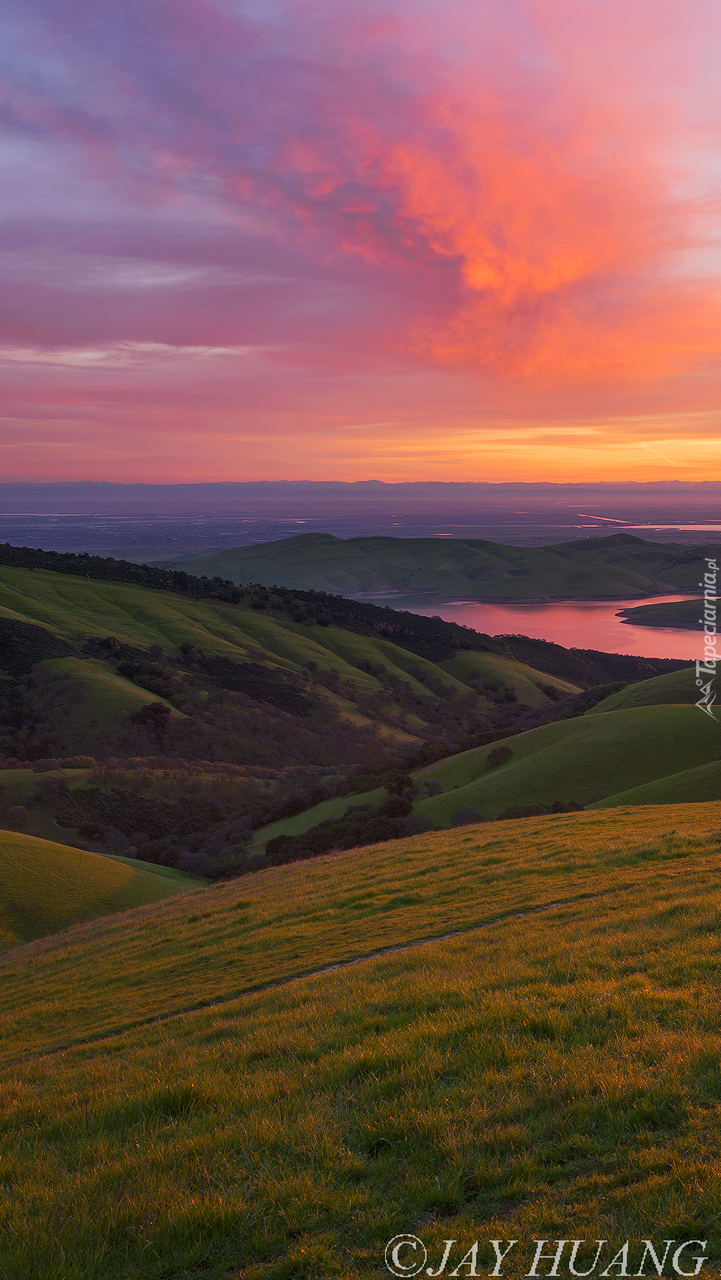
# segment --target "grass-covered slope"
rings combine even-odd
[[[577,801],[583,805],[678,772],[704,765],[721,756],[721,728],[694,705],[666,705],[635,708],[549,724],[505,740],[502,745],[511,755],[499,765],[492,764],[494,747],[480,748],[453,756],[423,770],[416,781],[431,778],[439,780],[444,793],[419,802],[415,810],[439,825],[447,825],[454,811],[467,806],[475,809],[486,818],[495,818],[511,805]]]
[[[627,789],[603,799],[588,808],[603,808],[632,805],[692,803],[721,800],[721,759],[715,759],[704,765],[682,770],[639,786]]]
[[[631,684],[625,688],[603,699],[585,713],[589,716],[619,710],[626,710],[644,706],[671,704],[675,703],[689,705],[697,701],[698,695],[695,682],[696,678],[694,666],[690,666],[680,670]]]
[[[374,719],[343,695],[343,681],[351,680],[359,692],[386,697],[382,682],[367,667],[383,666],[387,676],[404,682],[432,705],[437,698],[427,682],[440,679],[450,693],[467,697],[469,680],[505,685],[525,705],[544,705],[549,699],[539,685],[553,686],[560,695],[575,691],[579,685],[499,653],[475,651],[435,663],[379,635],[365,635],[333,625],[311,627],[288,618],[233,604],[195,600],[130,584],[98,581],[54,572],[0,566],[0,615],[15,622],[41,625],[70,643],[79,635],[101,638],[110,635],[128,644],[146,647],[155,644],[170,652],[190,643],[208,654],[246,663],[260,652],[265,663],[285,674],[297,673],[312,662],[322,671],[337,673],[337,686],[323,695],[354,723],[369,724]],[[134,712],[146,702],[164,700],[144,692],[99,662],[69,653],[66,658],[51,658],[44,664],[49,671],[65,672],[85,682],[90,699],[72,710],[83,719],[96,718],[101,725],[122,711]],[[387,731],[401,740],[414,738],[412,722],[407,730]],[[479,710],[493,706],[479,689]]]
[[[45,670],[62,679],[83,682],[77,702],[71,704],[73,715],[82,723],[88,723],[93,719],[101,728],[116,724],[118,715],[123,713],[132,714],[153,703],[159,703],[168,707],[171,719],[182,718],[182,713],[164,698],[139,687],[110,669],[106,663],[92,659],[69,656],[64,658],[50,659],[43,664]]]
[[[157,874],[153,866],[107,858],[92,852],[11,831],[0,831],[0,951],[63,930],[76,923],[147,904],[198,887],[198,881],[174,872],[172,876]]]
[[[227,577],[238,583],[256,582],[346,594],[391,590],[429,593],[443,598],[466,594],[490,599],[639,597],[683,590],[696,591],[707,553],[714,556],[719,548],[650,543],[626,533],[535,548],[517,548],[480,540],[449,539],[357,538],[343,540],[326,533],[307,533],[267,544],[233,548],[176,566],[192,574]]]
[[[536,1238],[604,1240],[604,1265],[630,1239],[629,1273],[637,1274],[642,1239],[707,1240],[705,1277],[715,1274],[721,1243],[718,1126],[721,1042],[715,1008],[721,966],[717,903],[709,888],[721,870],[721,804],[594,812],[449,832],[270,871],[115,919],[97,921],[12,953],[0,966],[3,1274],[9,1280],[162,1280],[178,1276],[257,1280],[322,1280],[384,1275],[384,1244],[404,1231],[423,1239],[430,1268],[439,1269],[446,1239],[455,1241],[451,1267],[480,1239],[479,1273],[492,1270],[491,1239],[517,1240],[502,1269],[511,1280],[529,1273]],[[300,975],[355,959],[355,966],[304,978]]]

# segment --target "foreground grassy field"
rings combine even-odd
[[[104,857],[98,854],[11,831],[0,831],[0,951],[37,938],[57,933],[77,923],[154,902],[198,887],[198,881],[181,873],[128,860]]]
[[[629,1273],[635,1274],[641,1238],[709,1241],[702,1276],[716,1274],[721,1256],[721,1032],[716,995],[721,964],[719,899],[714,887],[721,867],[721,803],[610,810],[457,830],[285,867],[91,924],[11,952],[0,965],[2,1092],[0,1219],[5,1234],[2,1273],[7,1280],[226,1277],[248,1280],[307,1280],[382,1276],[384,1242],[403,1231],[423,1238],[430,1268],[439,1268],[446,1239],[457,1240],[447,1274],[478,1238],[480,1274],[491,1270],[490,1239],[518,1240],[502,1271],[513,1278],[528,1273],[535,1238],[607,1239],[603,1267],[626,1240],[633,1242]],[[355,960],[360,963],[313,976],[315,970]]]

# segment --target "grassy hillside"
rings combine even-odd
[[[691,600],[640,606],[619,611],[619,615],[625,623],[643,626],[682,629],[698,632],[701,638],[703,628],[700,620],[703,612],[701,600]]]
[[[582,805],[677,772],[680,765],[689,770],[721,756],[721,736],[719,725],[690,704],[640,707],[553,723],[503,741],[511,757],[495,767],[489,759],[495,748],[487,747],[453,756],[425,769],[417,778],[437,778],[445,791],[418,804],[415,809],[438,825],[447,825],[453,812],[467,805],[478,810],[485,818],[495,818],[509,805],[576,801]]]
[[[0,566],[0,616],[14,625],[42,625],[65,643],[67,655],[42,661],[47,676],[56,678],[54,696],[64,702],[58,711],[82,728],[94,724],[101,735],[117,727],[118,716],[136,717],[152,703],[168,706],[172,725],[187,716],[206,717],[212,710],[196,678],[194,691],[182,686],[189,663],[179,655],[179,647],[191,645],[208,661],[213,657],[254,666],[251,684],[231,686],[262,700],[270,695],[255,691],[258,677],[276,682],[282,707],[292,711],[297,692],[315,701],[314,721],[338,721],[367,733],[377,727],[386,741],[411,747],[425,736],[458,736],[483,726],[483,717],[494,716],[500,697],[537,709],[579,688],[568,679],[545,673],[505,654],[472,650],[462,655],[449,644],[439,664],[379,635],[363,635],[339,626],[309,626],[286,615],[220,602],[205,602],[121,582],[96,581],[55,572]],[[151,681],[151,691],[117,670],[118,658],[97,648],[88,653],[88,643],[110,635],[146,654],[154,644],[174,663],[174,671],[166,671],[170,685]],[[68,754],[84,750],[96,755],[101,751],[97,737],[91,741],[78,737],[64,751],[50,741],[42,755]],[[200,743],[165,754],[210,755]],[[259,727],[254,722],[245,735],[257,742]],[[226,672],[215,678],[210,670],[211,686],[229,680]],[[257,763],[276,763],[267,754],[256,755]],[[150,754],[140,745],[125,754]],[[122,754],[123,749],[110,743],[109,754]],[[447,728],[443,726],[447,708],[451,713]]]
[[[529,1272],[535,1238],[607,1240],[604,1264],[630,1239],[636,1274],[642,1238],[708,1241],[703,1278],[715,1274],[721,1249],[717,1177],[721,1039],[714,1010],[719,977],[718,906],[708,887],[721,871],[721,804],[614,810],[455,831],[279,869],[103,921],[13,952],[1,965],[2,1045],[3,1274],[9,1280],[162,1280],[180,1275],[272,1280],[378,1277],[387,1239],[406,1231],[421,1238],[436,1269],[448,1238],[456,1241],[452,1267],[479,1238],[482,1275],[493,1267],[489,1239],[518,1240],[502,1270],[512,1280]],[[355,959],[354,967],[302,977]]]
[[[79,634],[102,637],[110,634],[133,645],[156,645],[173,650],[188,642],[208,653],[246,662],[261,650],[269,662],[287,672],[298,672],[310,661],[377,693],[381,687],[374,675],[358,670],[358,662],[382,663],[388,671],[420,690],[411,668],[431,676],[440,674],[435,664],[381,637],[361,635],[332,626],[311,628],[286,618],[271,617],[252,609],[229,604],[200,602],[128,584],[99,582],[42,571],[31,572],[0,565],[0,616],[41,625],[70,640]],[[500,654],[477,652],[441,663],[450,687],[460,692],[468,687],[464,676],[481,674],[493,683],[499,679],[519,693],[539,700],[538,680],[556,687],[562,692],[574,691],[578,686]],[[61,670],[63,659],[52,659],[49,665]]]
[[[719,548],[650,543],[626,533],[535,548],[515,548],[481,540],[445,539],[364,538],[340,539],[326,533],[307,533],[267,544],[233,548],[175,566],[195,575],[219,575],[239,583],[260,582],[265,584],[351,594],[355,592],[389,591],[424,592],[447,598],[465,594],[490,599],[639,597],[683,590],[697,591],[706,555],[715,555]]]
[[[695,667],[689,666],[676,671],[631,684],[601,700],[584,714],[589,715],[602,714],[608,711],[632,709],[637,707],[670,704],[674,703],[688,705],[697,701]]]
[[[140,906],[198,887],[198,881],[175,872],[172,878],[157,874],[150,865],[114,860],[86,851],[19,833],[0,830],[0,950],[62,931],[79,922]]]
[[[696,702],[698,696],[695,683],[695,668],[690,666],[680,670],[631,684],[625,688],[603,699],[584,714],[589,715],[601,714],[611,711],[632,709],[637,707],[670,704],[674,703],[688,705]]]
[[[674,668],[674,663],[574,651],[518,637],[489,638],[450,624],[328,596],[232,588],[239,599],[193,598],[190,590],[201,581],[181,574],[182,592],[164,580],[149,588],[121,578],[144,569],[98,558],[58,556],[4,547],[3,555],[33,563],[0,565],[0,674],[5,694],[0,712],[0,756],[20,774],[35,762],[46,780],[29,777],[0,796],[0,821],[27,834],[90,844],[100,852],[127,855],[213,877],[257,867],[256,852],[278,836],[295,838],[360,806],[338,829],[309,837],[314,853],[405,835],[425,824],[449,825],[464,808],[495,818],[511,805],[586,803],[668,774],[673,766],[659,759],[660,745],[644,741],[659,729],[651,715],[631,732],[632,750],[647,763],[643,772],[624,771],[624,733],[605,729],[551,728],[543,739],[527,737],[531,727],[581,714],[597,694],[577,704],[579,690]],[[514,733],[510,766],[485,755],[473,757],[476,774],[445,780],[441,797],[418,791],[413,814],[406,780],[393,795],[377,795],[384,773],[414,768],[469,747],[477,748]],[[300,851],[272,847],[267,860],[286,861]],[[704,751],[684,762],[686,768],[707,762]],[[93,771],[91,780],[70,775],[87,764]],[[362,795],[354,771],[370,773]],[[544,749],[527,761],[529,741]]]
[[[721,799],[721,763],[718,758],[704,765],[676,772],[639,786],[623,790],[587,807],[604,808],[631,805],[694,803]]]
[[[81,682],[84,687],[79,689],[77,701],[72,704],[72,713],[82,725],[94,720],[101,728],[116,724],[118,714],[135,712],[153,703],[159,702],[168,708],[171,719],[185,718],[168,700],[139,687],[110,669],[107,664],[97,660],[69,656],[64,658],[46,660],[42,667],[51,675],[61,679]]]
[[[510,806],[568,804],[646,804],[663,802],[668,787],[668,800],[676,802],[721,799],[720,779],[721,737],[719,725],[690,704],[656,704],[666,690],[651,693],[648,706],[641,701],[644,685],[631,687],[628,708],[551,723],[490,745],[458,753],[413,772],[414,789],[413,813],[428,819],[435,827],[451,826],[458,812],[467,809],[494,820]],[[328,819],[336,819],[352,805],[367,804],[378,806],[386,797],[384,792],[370,791],[317,805],[296,816],[275,822],[255,832],[255,848],[259,850],[278,835],[299,836]],[[427,795],[426,779],[441,787],[440,794]]]

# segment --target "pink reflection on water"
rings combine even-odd
[[[666,603],[694,598],[687,595],[667,595],[651,598],[597,602],[509,603],[498,604],[474,601],[439,601],[407,596],[372,597],[377,604],[388,602],[392,608],[445,619],[491,635],[521,634],[554,642],[568,648],[578,648],[645,656],[694,660],[704,652],[700,633],[627,624],[616,616],[619,610],[643,604]]]

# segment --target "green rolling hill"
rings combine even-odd
[[[721,870],[721,803],[607,809],[434,833],[275,869],[82,924],[0,958],[0,1153],[4,1280],[166,1280],[180,1276],[248,1280],[372,1280],[383,1273],[386,1241],[406,1232],[422,1240],[431,1270],[438,1270],[449,1240],[454,1268],[477,1239],[481,1275],[492,1269],[491,1239],[517,1242],[502,1267],[509,1280],[528,1274],[537,1238],[573,1237],[594,1243],[577,1267],[588,1270],[599,1240],[606,1266],[628,1240],[630,1274],[639,1271],[643,1240],[706,1241],[678,1259],[709,1280],[721,1255],[718,1191],[719,1035],[715,1012],[719,977],[718,902],[710,890]]]
[[[619,710],[627,710],[640,707],[674,704],[688,705],[696,702],[698,696],[695,683],[695,666],[689,666],[676,671],[631,684],[603,699],[585,713],[589,716]]]
[[[75,924],[158,901],[197,888],[199,882],[181,873],[143,863],[110,858],[88,851],[19,833],[0,830],[0,951],[65,930]]]
[[[466,594],[478,599],[579,599],[630,598],[686,591],[696,592],[707,554],[718,554],[718,547],[652,543],[623,532],[606,538],[591,538],[538,548],[517,548],[480,540],[448,539],[357,538],[343,540],[326,533],[306,533],[267,544],[237,547],[175,566],[192,574],[227,577],[238,583],[258,582],[266,584],[347,594],[395,591],[427,594],[444,599]]]
[[[721,759],[721,730],[717,723],[699,712],[695,705],[642,707],[579,718],[544,726],[504,741],[503,746],[511,753],[508,759],[495,767],[489,760],[494,747],[482,748],[455,756],[427,768],[418,778],[432,777],[440,781],[444,793],[419,802],[416,811],[432,820],[435,825],[448,825],[453,812],[466,806],[476,809],[486,818],[495,818],[511,805],[542,804],[550,806],[557,800],[586,805],[676,773]],[[721,766],[718,770],[719,794],[721,799]]]
[[[552,806],[556,801],[585,805],[662,803],[667,785],[673,789],[668,798],[674,802],[721,799],[721,727],[692,705],[644,706],[556,722],[504,739],[502,743],[465,751],[413,772],[415,799],[412,812],[427,819],[435,827],[450,827],[457,812],[467,809],[486,819],[496,819],[512,806]],[[255,833],[256,849],[280,835],[299,836],[324,821],[338,818],[354,804],[378,805],[384,797],[382,792],[371,791],[318,805],[292,818],[277,821]],[[441,793],[429,796],[423,784],[428,780],[441,786]],[[498,764],[493,761],[499,747],[510,755]]]
[[[463,652],[457,646],[476,634],[449,626],[450,641],[428,643],[412,640],[410,649],[383,636],[330,624],[318,625],[311,616],[299,622],[285,609],[269,610],[216,601],[201,601],[121,582],[103,582],[42,570],[33,571],[1,565],[0,570],[0,624],[42,627],[44,636],[65,647],[65,656],[45,657],[45,648],[27,652],[26,671],[36,658],[65,701],[62,715],[79,730],[68,750],[50,749],[43,754],[99,753],[98,741],[82,734],[92,724],[100,734],[112,731],[121,715],[137,718],[151,703],[168,708],[170,726],[209,709],[206,698],[180,690],[189,664],[179,653],[180,646],[193,646],[212,664],[213,657],[244,665],[258,685],[259,678],[280,707],[291,689],[314,698],[313,723],[333,719],[364,732],[376,726],[387,742],[412,747],[435,725],[434,736],[446,733],[437,712],[455,698],[450,719],[458,724],[456,737],[495,712],[498,697],[504,696],[536,709],[579,689],[578,680],[591,683],[582,664],[569,656],[570,678],[536,668],[490,641]],[[158,677],[150,691],[119,670],[118,658],[91,644],[109,635],[145,655],[156,645],[163,653],[165,683]],[[17,635],[8,635],[9,661],[16,661],[20,651]],[[565,651],[549,645],[553,667]],[[418,652],[419,646],[439,653],[437,662]],[[388,611],[375,610],[385,628],[390,626]],[[249,683],[248,692],[263,696]],[[537,646],[541,662],[544,645]]]

